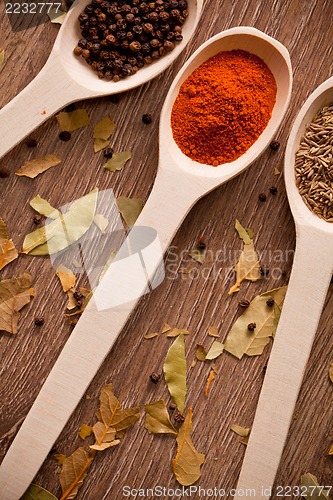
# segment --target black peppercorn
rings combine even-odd
[[[45,322],[43,317],[36,317],[34,320],[35,325],[38,326],[43,326]]]
[[[280,146],[280,143],[277,141],[275,140],[270,143],[270,148],[274,151],[278,150]]]
[[[185,421],[185,417],[178,411],[174,414],[174,420],[179,423],[181,423]]]
[[[256,323],[254,322],[250,323],[249,323],[247,327],[249,331],[254,331],[256,327]]]
[[[9,177],[10,173],[9,169],[6,167],[0,167],[0,178],[5,178]]]
[[[64,142],[68,142],[71,138],[71,133],[68,131],[64,131],[60,132],[58,137],[59,137],[60,140]]]
[[[259,195],[259,199],[261,202],[265,202],[267,198],[265,193],[260,193]]]
[[[269,307],[273,307],[275,303],[274,299],[273,298],[269,298],[266,302],[266,305]]]
[[[32,138],[28,138],[30,139],[27,139],[25,143],[28,148],[33,148],[37,147],[38,144],[36,140]]]
[[[149,113],[147,113],[142,116],[142,122],[147,125],[151,124],[152,120],[152,115]]]
[[[172,412],[173,411],[177,408],[175,404],[172,402],[169,404],[169,408]]]
[[[250,306],[250,302],[246,299],[242,299],[244,300],[240,300],[238,303],[240,307],[244,308],[248,308]]]
[[[104,157],[109,159],[112,158],[114,151],[115,150],[111,147],[109,147],[104,150]]]
[[[42,216],[40,215],[35,215],[33,218],[33,223],[37,225],[39,225],[42,221]]]
[[[272,195],[276,195],[278,191],[277,188],[278,187],[273,186],[271,187],[270,188],[270,192]]]
[[[158,383],[160,379],[160,375],[154,372],[150,375],[150,379],[153,383],[157,384]]]
[[[265,266],[261,266],[260,269],[260,274],[265,277],[267,277],[269,274],[269,269]]]
[[[173,42],[166,40],[163,45],[164,48],[166,52],[169,52],[173,50],[175,46],[175,44]]]

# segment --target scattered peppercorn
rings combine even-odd
[[[150,64],[175,48],[175,44],[182,41],[182,27],[188,15],[188,0],[176,1],[155,1],[147,3],[136,0],[126,3],[126,0],[111,1],[97,0],[92,0],[78,16],[82,36],[74,50],[74,54],[84,58],[101,79],[111,80],[115,82],[133,74],[146,64]]]
[[[142,122],[147,125],[151,124],[152,122],[152,115],[148,113],[147,113],[142,116]]]
[[[1,167],[0,170],[0,178],[5,178],[9,177],[10,173],[9,169],[6,167]]]
[[[270,148],[274,151],[278,150],[280,146],[280,143],[277,141],[275,140],[270,143]]]
[[[42,216],[40,215],[35,215],[33,218],[33,223],[37,225],[39,225],[42,221]]]
[[[27,139],[25,143],[28,148],[33,148],[37,147],[38,144],[36,140],[32,138],[28,138],[30,139]]]
[[[240,300],[238,303],[240,307],[244,308],[248,308],[250,305],[250,301],[246,299],[242,299],[244,300]]]
[[[199,240],[198,238],[198,243],[197,248],[202,251],[206,249],[206,244],[204,240],[204,237],[202,236],[200,236]]]
[[[65,113],[66,112],[72,112],[76,110],[76,106],[75,103],[72,103],[68,105],[64,108]]]
[[[272,297],[270,298],[266,301],[266,305],[269,307],[273,307],[275,303],[274,299]]]
[[[109,159],[113,157],[114,151],[115,150],[111,147],[109,147],[104,150],[104,157]]]
[[[35,325],[38,326],[42,326],[44,325],[44,321],[45,322],[43,317],[36,317],[34,321]]]
[[[259,195],[259,199],[261,202],[265,202],[267,197],[266,198],[266,194],[264,193],[260,193]]]
[[[172,411],[176,410],[177,407],[176,406],[172,401],[169,405],[169,409]]]
[[[150,380],[155,384],[157,384],[158,383],[160,379],[160,375],[154,372],[150,375]]]
[[[60,140],[64,142],[68,142],[71,138],[71,133],[68,131],[64,131],[60,132],[58,137],[59,137]]]
[[[267,277],[269,274],[269,268],[268,268],[265,266],[261,266],[260,269],[260,274],[265,277]]]
[[[178,411],[174,414],[174,420],[177,422],[181,423],[185,421],[185,417]]]
[[[249,323],[247,327],[249,331],[254,331],[256,327],[256,323],[254,322],[250,322],[252,323]]]
[[[262,370],[265,375],[267,369],[267,365],[264,365]]]
[[[270,188],[270,192],[272,195],[276,195],[278,191],[277,188],[278,187],[273,186],[271,187]]]
[[[118,104],[120,100],[120,94],[114,94],[109,96],[109,101],[113,104]]]

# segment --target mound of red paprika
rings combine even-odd
[[[171,123],[174,140],[185,155],[198,162],[215,166],[234,161],[249,149],[261,134],[269,122],[276,98],[276,83],[273,75],[265,63],[257,56],[243,50],[231,50],[222,52],[210,58],[192,73],[182,85],[173,107],[171,117]]]

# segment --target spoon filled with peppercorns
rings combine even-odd
[[[42,123],[67,104],[83,99],[120,93],[138,86],[154,78],[166,69],[179,55],[192,37],[200,18],[203,0],[176,0],[144,2],[140,0],[118,0],[114,1],[92,0],[80,0],[75,3],[66,16],[47,62],[35,79],[18,95],[0,111],[0,158],[4,155]]]
[[[137,221],[95,290],[91,299],[55,364],[0,467],[0,488],[6,500],[18,500],[29,485],[123,328],[140,297],[156,287],[163,278],[163,255],[184,218],[196,201],[212,190],[245,170],[266,149],[282,120],[290,100],[292,84],[292,73],[289,53],[282,44],[254,28],[236,27],[218,34],[202,45],[192,56],[177,75],[165,100],[160,121],[160,144],[159,165],[153,189]],[[182,127],[189,132],[182,135]]]

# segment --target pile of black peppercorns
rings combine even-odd
[[[115,1],[93,0],[85,8],[79,17],[82,38],[74,50],[74,54],[83,57],[101,79],[112,80],[116,82],[137,72],[140,68],[153,62],[174,49],[176,43],[182,40],[182,26],[188,14],[187,7],[187,0],[157,0],[149,2],[143,2],[139,0],[121,0]]]

